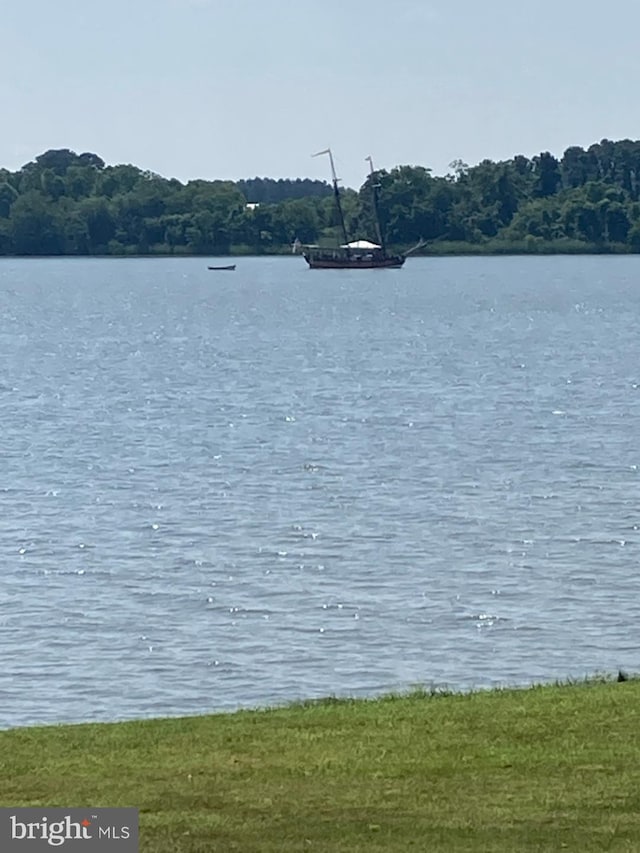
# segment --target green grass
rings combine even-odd
[[[1,805],[134,806],[140,807],[141,851],[171,853],[306,851],[321,853],[372,851],[580,851],[640,851],[640,680],[618,683],[596,680],[578,684],[444,695],[415,694],[367,701],[329,700],[264,711],[111,724],[16,729],[0,733],[0,801]]]

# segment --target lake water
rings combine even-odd
[[[206,259],[0,261],[0,726],[197,713],[336,694],[361,696],[420,685],[460,689],[519,684],[637,667],[640,597],[640,257],[410,259],[402,271],[309,271],[301,258],[238,259],[236,272],[208,272]]]

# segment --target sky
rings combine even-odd
[[[0,166],[15,170],[52,147],[95,152],[108,164],[129,163],[178,180],[302,177],[329,179],[328,159],[309,155],[331,146],[343,184],[357,188],[366,179],[368,154],[378,169],[407,164],[429,167],[436,174],[446,174],[453,159],[470,164],[550,151],[559,157],[571,145],[587,146],[602,139],[640,138],[640,52],[636,46],[640,23],[640,2],[620,0],[608,6],[594,0],[539,0],[528,4],[511,0],[176,0],[0,0],[2,47],[0,51]]]

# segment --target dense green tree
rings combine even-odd
[[[632,226],[628,234],[628,244],[630,248],[633,252],[640,252],[640,222],[638,222]]]
[[[574,146],[566,149],[562,162],[561,169],[564,187],[575,188],[582,186],[589,181],[597,179],[598,175],[596,157],[591,153],[586,152],[580,147]]]
[[[331,196],[333,188],[323,181],[304,179],[273,179],[256,177],[256,178],[238,181],[237,185],[248,203],[269,204],[282,202],[288,200],[298,199],[319,198]]]
[[[523,240],[530,236],[548,242],[554,241],[565,235],[562,217],[562,210],[555,199],[540,199],[538,200],[531,200],[522,205],[512,222],[502,235],[508,239]]]
[[[62,175],[66,173],[67,169],[78,161],[78,156],[72,151],[68,149],[59,149],[55,150],[49,150],[35,158],[35,163],[41,170],[51,169],[54,172]],[[34,164],[28,164],[27,168],[34,165]]]
[[[13,250],[13,244],[10,224],[7,219],[0,218],[0,256],[11,254]]]
[[[303,243],[315,243],[318,237],[321,221],[319,212],[313,198],[290,199],[272,207],[270,231],[275,242],[281,245],[292,244],[296,238]]]
[[[383,240],[393,243],[415,243],[421,240],[435,240],[446,235],[448,214],[453,204],[454,192],[448,178],[432,178],[429,169],[418,166],[400,166],[388,172],[382,170],[369,177],[360,191],[360,199],[362,210],[362,223],[374,240],[377,236],[373,202],[377,196],[379,216]]]
[[[144,176],[142,171],[136,167],[131,165],[118,165],[116,166],[107,167],[99,173],[96,189],[96,193],[111,198],[117,195],[126,193],[133,192],[137,186],[144,181]]]
[[[556,158],[548,152],[544,152],[533,158],[533,171],[535,176],[534,195],[541,197],[547,197],[556,194],[562,183],[560,164]]]
[[[116,225],[114,216],[106,200],[102,198],[88,198],[81,201],[78,206],[78,220],[84,223],[89,248],[91,253],[107,254],[109,242],[116,236]]]
[[[8,217],[13,203],[18,196],[18,192],[11,184],[5,181],[0,184],[0,217]]]
[[[56,212],[56,208],[43,194],[31,189],[18,197],[12,205],[9,218],[10,224],[9,234],[15,254],[34,255],[54,255],[63,254],[65,250],[64,221]]]
[[[605,232],[604,236],[606,241],[622,243],[626,243],[631,226],[631,223],[625,205],[619,202],[611,202],[605,210],[604,219]]]
[[[195,180],[185,184],[127,164],[107,166],[97,154],[58,149],[45,152],[15,172],[0,168],[0,254],[50,254],[219,253],[237,250],[255,252],[289,251],[294,239],[304,243],[344,241],[331,187],[322,181],[255,178],[240,182]],[[586,149],[574,145],[559,160],[547,151],[531,158],[520,155],[498,163],[486,159],[473,167],[454,160],[446,177],[436,177],[423,165],[402,165],[370,175],[359,190],[341,189],[343,216],[348,235],[407,246],[424,239],[435,252],[441,243],[450,249],[460,244],[482,251],[513,249],[528,251],[571,245],[572,250],[640,251],[640,141],[604,139]]]

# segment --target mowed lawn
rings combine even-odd
[[[634,679],[622,683],[599,681],[524,689],[444,695],[415,694],[364,701],[329,700],[268,710],[174,719],[18,729],[0,732],[0,805],[135,806],[140,809],[140,850],[150,853],[180,853],[302,851],[317,853],[372,851],[579,851],[640,851],[640,681]]]

